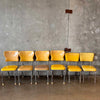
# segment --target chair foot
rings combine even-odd
[[[16,86],[16,83],[13,84]]]
[[[19,86],[22,84],[18,83]]]
[[[47,85],[49,85],[49,82],[47,82]]]
[[[2,83],[2,86],[4,86],[4,83]]]
[[[35,85],[37,85],[37,82],[35,82]]]
[[[50,83],[53,85],[53,82]]]
[[[64,85],[67,83],[63,82],[63,86]]]

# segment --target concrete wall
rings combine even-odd
[[[68,16],[66,15],[64,11],[68,6],[67,0],[0,0],[0,68],[7,64],[5,62],[4,60],[3,53],[5,50],[46,50],[59,49],[63,49],[68,46],[67,45],[67,34],[68,36],[67,28],[68,30],[67,20]],[[69,47],[72,48],[72,52],[93,52],[98,56],[94,57],[96,58],[94,64],[98,69],[98,74],[100,74],[100,46],[100,1],[98,0],[70,0],[70,7],[73,11],[73,13],[70,17],[70,24]]]

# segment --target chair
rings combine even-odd
[[[21,64],[21,65],[18,69],[18,83],[20,86],[20,72],[31,72],[31,85],[32,83],[33,70],[33,64],[34,58],[33,60],[34,54],[34,52],[32,51],[20,51],[19,54],[20,58],[20,62],[32,62],[32,64],[28,65]]]
[[[68,74],[68,80],[70,84],[70,74],[71,72],[75,72],[76,74],[76,72],[80,73],[79,81],[81,84],[81,71],[82,71],[80,67],[76,64],[76,65],[69,65],[67,66]],[[65,60],[69,62],[76,62],[77,63],[79,60],[79,53],[66,53],[65,56]]]
[[[47,85],[49,85],[49,63],[46,65],[38,65],[37,63],[34,69],[35,73],[35,85],[37,85],[37,72],[40,73],[38,72],[43,71],[47,72]],[[35,52],[36,58],[36,62],[45,62],[43,61],[49,62],[49,51],[37,51]]]
[[[7,66],[3,66],[5,67],[1,68],[2,80],[2,86],[4,86],[3,76],[3,72],[8,72],[8,76],[10,73],[11,72],[15,73],[14,74],[14,85],[16,85],[16,71],[18,67],[17,65],[8,65],[8,62],[18,62],[19,61],[18,56],[18,51],[5,51],[4,53],[6,63],[7,61]]]
[[[64,65],[60,64],[55,64],[51,65],[51,76],[52,74],[51,79],[51,84],[53,84],[53,72],[56,71],[62,71],[63,73],[63,84],[65,84],[65,79],[66,71],[66,67]],[[64,50],[53,50],[50,52],[51,56],[51,61],[64,61],[64,54],[65,54]]]
[[[96,83],[96,69],[93,65],[92,67],[92,63],[94,58],[94,53],[80,53],[80,61],[83,62],[90,62],[90,64],[88,65],[83,65],[81,62],[81,64],[83,71],[83,83],[84,81],[84,72],[90,72],[88,73],[93,72],[94,72],[94,83]]]

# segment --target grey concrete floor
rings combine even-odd
[[[0,100],[100,100],[100,76],[97,76],[97,82],[95,85],[93,82],[93,77],[87,78],[86,77],[84,85],[83,83],[80,84],[77,79],[76,77],[76,79],[72,78],[70,84],[66,82],[66,85],[63,85],[62,82],[62,78],[60,77],[55,77],[54,80],[54,85],[46,85],[46,79],[45,77],[41,77],[40,76],[38,85],[33,85],[35,84],[31,85],[28,83],[30,83],[29,79],[30,79],[29,77],[25,77],[22,79],[22,83],[21,86],[14,86],[13,83],[13,78],[10,79],[6,78],[5,79],[5,85],[3,88],[0,84]]]

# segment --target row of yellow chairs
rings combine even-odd
[[[9,72],[14,72],[14,83],[16,86],[16,71],[18,75],[18,83],[20,86],[20,76],[21,72],[28,71],[32,72],[31,73],[31,83],[32,85],[33,70],[35,74],[35,84],[37,84],[37,76],[39,71],[46,71],[47,75],[47,84],[49,84],[49,70],[51,73],[51,84],[53,84],[53,77],[54,71],[62,71],[63,73],[63,84],[65,84],[66,69],[68,72],[68,80],[70,84],[70,72],[76,72],[80,73],[79,78],[79,82],[81,82],[81,72],[83,72],[83,83],[84,81],[84,72],[93,72],[95,73],[94,82],[96,82],[96,69],[95,67],[91,65],[91,62],[89,65],[85,65],[81,64],[81,68],[76,64],[72,65],[71,66],[69,62],[78,62],[80,58],[81,63],[82,62],[86,62],[84,61],[92,62],[94,57],[94,53],[65,53],[64,50],[53,50],[51,51],[34,51],[36,52],[32,51],[5,51],[4,54],[6,63],[7,62],[20,62],[18,61],[23,62],[29,61],[27,62],[33,62],[34,60],[34,54],[36,57],[36,62],[41,61],[43,62],[44,61],[48,62],[51,61],[64,61],[64,55],[65,57],[65,61],[67,61],[68,62],[67,69],[66,68],[64,65],[60,64],[55,64],[51,65],[50,69],[49,67],[49,63],[45,65],[40,65],[36,64],[35,68],[33,65],[33,63],[29,65],[26,65],[22,64],[21,66],[17,65],[8,65],[2,68],[1,67],[2,79],[2,86],[4,86],[3,73],[4,72],[8,72],[8,76],[9,74]],[[49,58],[51,55],[51,60]],[[20,61],[19,59],[20,56]]]

